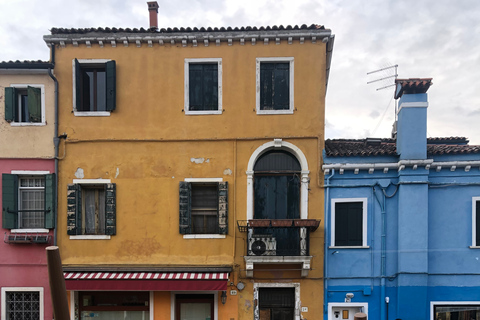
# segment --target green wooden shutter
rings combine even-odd
[[[219,234],[224,234],[224,235],[228,234],[228,182],[220,182],[218,185],[218,226]]]
[[[17,228],[18,224],[17,225],[18,196],[18,176],[11,174],[7,174],[3,173],[2,176],[2,206],[3,210],[2,219],[2,227],[6,229],[12,229]],[[7,212],[12,211],[13,213]]]
[[[105,186],[105,224],[105,235],[116,235],[116,184],[110,183]]]
[[[50,228],[55,228],[55,219],[56,213],[55,215],[56,195],[55,174],[47,174],[45,177],[45,190],[44,194],[45,198],[45,209],[50,211],[45,213],[45,228],[52,229]]]
[[[80,64],[77,59],[74,59],[75,63],[75,97],[74,97],[76,105],[75,109],[77,109],[74,111],[83,111],[82,101],[81,96],[82,98],[82,83],[81,78],[82,80],[81,73],[81,69]]]
[[[67,235],[77,235],[82,234],[82,211],[81,186],[78,184],[69,184],[67,194]]]
[[[187,182],[181,181],[179,185],[179,230],[180,234],[191,234],[191,183]]]
[[[29,121],[32,122],[41,122],[42,118],[41,101],[41,89],[28,86],[27,90],[28,100],[28,105],[29,117],[30,117]]]
[[[106,110],[109,111],[114,111],[116,108],[116,63],[113,59],[112,61],[108,61],[106,64]]]
[[[10,122],[14,121],[15,116],[16,98],[16,88],[10,87],[5,87],[5,121]]]

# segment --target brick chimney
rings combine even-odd
[[[159,6],[157,1],[149,1],[151,2],[147,2],[149,13],[150,28],[154,28],[157,29],[158,27],[158,10]]]

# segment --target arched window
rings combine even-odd
[[[300,201],[301,167],[299,162],[291,153],[284,150],[277,150],[273,149],[262,154],[255,163],[254,170],[254,219],[300,219]]]

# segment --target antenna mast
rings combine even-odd
[[[394,74],[390,75],[377,79],[367,82],[367,84],[375,83],[376,82],[383,81],[388,79],[393,78],[397,79],[398,75],[397,71],[398,67],[398,64],[394,64],[396,65],[389,66],[376,70],[367,73],[367,76],[368,75],[384,71],[384,73],[388,74],[388,70],[394,69]],[[395,85],[395,80],[394,83],[376,89],[376,91],[382,90],[391,87]],[[395,122],[397,119],[397,100],[395,100],[395,118],[394,116]]]

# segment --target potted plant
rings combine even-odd
[[[318,227],[320,223],[320,221],[319,220],[311,219],[295,219],[295,226],[300,227]]]

